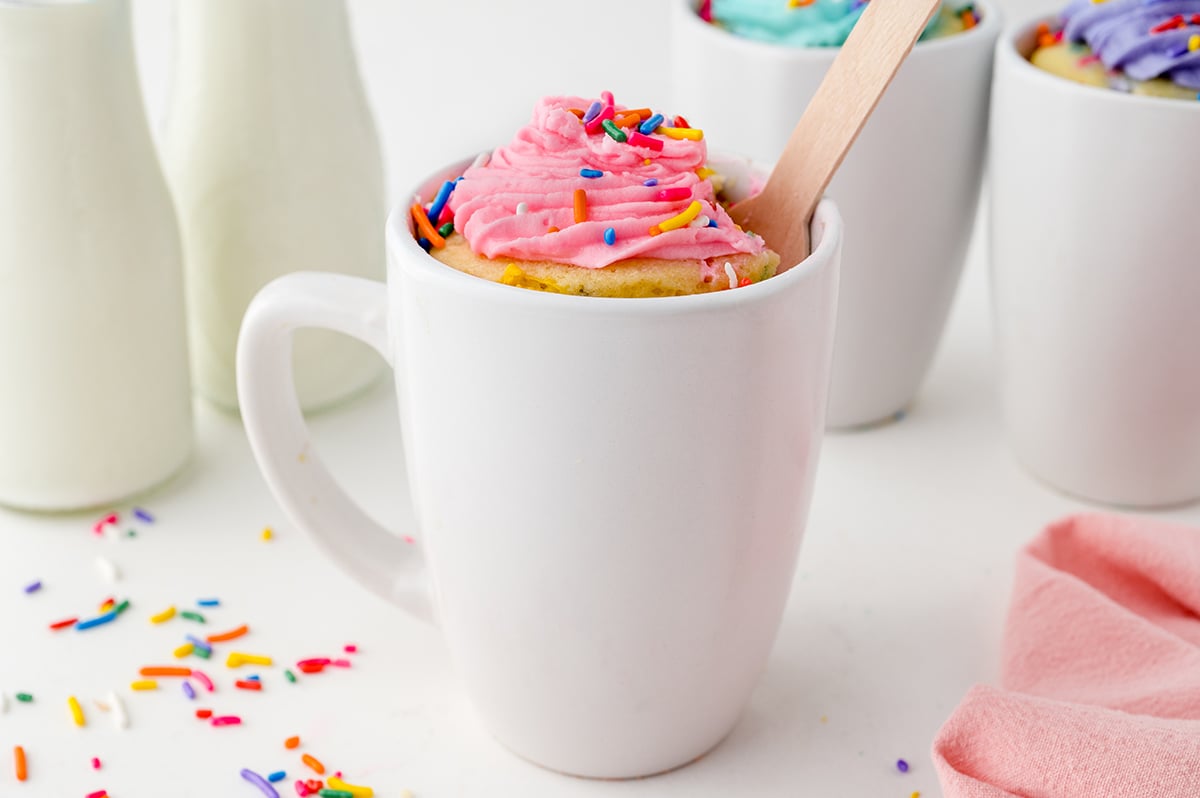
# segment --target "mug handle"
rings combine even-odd
[[[309,532],[336,563],[366,587],[422,620],[433,621],[424,558],[415,546],[405,543],[367,515],[338,485],[311,446],[310,436],[293,386],[292,349],[294,332],[302,328],[321,328],[343,333],[369,344],[394,368],[388,329],[388,294],[385,284],[357,277],[313,272],[297,272],[276,279],[263,288],[252,301],[243,320],[237,348],[237,387],[242,416],[251,448],[272,493],[294,523]]]

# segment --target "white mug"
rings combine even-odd
[[[992,49],[1000,28],[1000,14],[991,2],[977,2],[982,20],[970,31],[916,44],[830,185],[829,195],[836,199],[851,232],[844,258],[828,415],[830,428],[852,428],[889,419],[913,401],[932,361],[958,284],[975,217],[984,159]],[[774,162],[840,48],[802,48],[764,43],[731,34],[698,18],[695,0],[672,0],[673,101],[675,108],[714,139],[765,164]]]
[[[697,759],[724,738],[735,724],[766,661],[787,599],[820,449],[835,312],[842,223],[833,203],[825,201],[813,220],[814,253],[802,263],[758,284],[706,295],[628,299],[564,296],[495,284],[446,267],[420,250],[403,208],[388,221],[389,284],[313,272],[283,277],[261,291],[245,317],[237,356],[240,401],[250,442],[271,489],[296,525],[306,529],[364,585],[440,625],[460,679],[487,727],[510,750],[549,769],[587,777],[624,778],[663,772]],[[418,545],[407,545],[365,515],[339,488],[313,451],[289,379],[292,332],[308,326],[342,331],[372,345],[394,366],[410,487],[421,533]],[[428,179],[416,192],[425,198],[471,163],[466,160]]]
[[[1200,497],[1200,250],[1191,235],[1198,221],[1200,103],[1136,96],[1080,85],[1042,71],[1028,63],[1038,20],[1007,32],[997,48],[991,155],[991,264],[1003,405],[1009,438],[1020,461],[1036,476],[1071,494],[1111,504],[1148,507],[1176,504]]]

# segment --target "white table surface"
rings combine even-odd
[[[940,796],[928,752],[931,738],[970,685],[997,677],[999,640],[1016,552],[1045,522],[1088,507],[1055,493],[1023,474],[1004,445],[995,398],[985,267],[978,235],[942,350],[917,404],[901,423],[827,439],[794,589],[773,656],[745,718],[725,744],[695,765],[648,781],[616,783],[582,781],[548,773],[515,758],[489,739],[456,689],[439,635],[369,595],[326,562],[310,540],[291,528],[266,491],[237,420],[198,403],[196,457],[185,473],[140,503],[159,518],[133,539],[103,540],[90,534],[95,513],[44,518],[0,511],[0,690],[10,694],[10,707],[0,718],[0,796],[81,796],[104,786],[113,798],[258,795],[237,776],[242,767],[300,775],[299,757],[283,749],[284,738],[299,733],[311,753],[389,798],[409,789],[420,798],[521,795],[530,798],[673,796]],[[403,109],[452,90],[410,85],[415,66],[437,56],[421,39],[458,6],[479,15],[460,49],[484,45],[488,25],[514,13],[508,4],[465,3],[395,4],[352,2],[366,76],[389,150],[393,190],[449,159],[507,136],[537,94],[565,90],[634,92],[638,76],[574,61],[543,76],[555,85],[539,86],[530,55],[553,5],[543,0],[527,6],[530,22],[507,42],[513,54],[500,68],[524,81],[497,100],[484,85],[457,89],[462,104],[446,108],[446,128],[437,135],[413,128]],[[232,673],[214,659],[206,670],[219,680],[219,693],[188,703],[175,683],[156,693],[129,693],[139,665],[171,663],[171,650],[197,625],[179,619],[154,627],[149,614],[205,596],[220,597],[223,607],[207,611],[209,632],[249,623],[253,634],[225,648],[268,654],[289,662],[359,644],[354,667],[286,684],[275,669],[256,668],[268,682],[262,695],[232,690]],[[386,382],[358,400],[313,420],[314,436],[326,459],[356,496],[396,529],[412,531],[392,390]],[[151,113],[161,108],[167,10],[142,2],[137,19]],[[91,611],[109,593],[133,600],[121,622],[85,633],[47,631],[48,621]],[[124,694],[132,727],[120,732],[92,702],[114,687]],[[242,715],[245,726],[217,730],[191,717],[197,705]],[[18,743],[29,752],[31,780],[14,785],[8,750]],[[100,554],[118,564],[124,577],[115,587],[102,581],[93,562]],[[68,721],[66,697],[83,699],[90,723],[79,730]],[[1195,506],[1159,515],[1200,524]],[[14,704],[11,694],[33,692],[34,704]],[[21,587],[43,579],[44,590],[27,597]],[[452,86],[462,69],[452,64],[442,84]],[[906,776],[893,767],[898,756],[913,764]],[[259,540],[266,524],[276,529],[275,541]],[[564,32],[550,48],[565,58]],[[89,765],[94,755],[105,763],[97,774]]]

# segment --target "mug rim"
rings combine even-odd
[[[496,301],[551,307],[579,303],[573,310],[637,312],[657,314],[714,309],[760,301],[787,290],[795,283],[804,281],[822,269],[830,266],[844,233],[842,218],[835,202],[825,195],[815,209],[809,233],[823,226],[821,240],[804,260],[769,278],[737,289],[679,296],[647,297],[597,297],[539,291],[507,285],[462,272],[439,261],[421,248],[413,234],[413,222],[407,205],[402,202],[395,207],[387,219],[388,283],[392,285],[392,269],[407,269],[420,279],[438,281],[456,289]],[[460,174],[474,159],[466,158],[441,169],[421,180],[407,196],[419,196],[420,187],[442,180],[451,173]],[[751,161],[745,160],[749,168],[759,168]]]
[[[1061,22],[1056,14],[1042,14],[1026,21],[1009,26],[997,45],[996,59],[998,68],[1004,68],[1046,90],[1066,94],[1078,95],[1073,99],[1098,104],[1115,103],[1142,104],[1162,112],[1189,115],[1200,113],[1200,100],[1184,100],[1176,98],[1137,95],[1108,88],[1082,84],[1049,72],[1033,65],[1024,52],[1026,45],[1032,43],[1038,25],[1045,23],[1053,25]]]
[[[727,43],[738,49],[753,51],[760,56],[765,55],[785,63],[830,63],[840,50],[840,46],[819,47],[815,46],[801,46],[762,41],[737,35],[700,19],[697,12],[697,0],[672,0],[676,24],[684,24],[693,36],[707,37],[710,41]],[[908,56],[908,60],[935,57],[938,52],[968,48],[972,46],[987,47],[998,36],[1003,24],[1003,17],[997,6],[990,0],[974,0],[974,5],[982,10],[979,23],[975,27],[950,35],[917,42]]]

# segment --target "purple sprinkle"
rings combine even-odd
[[[905,760],[901,758],[896,761],[896,768],[902,773],[907,773],[909,770],[909,763]]]
[[[194,700],[196,696],[195,691],[190,682],[186,680],[182,682],[182,688],[185,695],[189,700]]]
[[[255,786],[268,798],[280,798],[279,794],[272,785],[255,772],[244,768],[241,772],[241,777]]]
[[[657,185],[658,183],[657,179],[652,178],[644,181],[643,185],[647,187],[652,187]]]
[[[586,123],[592,121],[601,111],[603,107],[602,103],[598,101],[593,101],[585,113],[582,121]]]
[[[155,518],[150,513],[143,509],[135,507],[133,511],[134,516],[145,523],[153,524],[155,522]]]
[[[38,580],[24,587],[24,592],[27,594],[31,594],[38,591],[42,588],[42,582]]]

